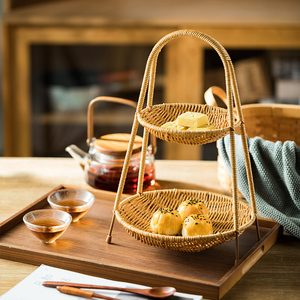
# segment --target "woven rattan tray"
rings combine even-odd
[[[148,108],[143,109],[139,115],[138,113],[138,119],[141,125],[148,129],[149,132],[156,136],[156,137],[166,141],[192,145],[200,145],[215,141],[230,133],[230,128],[228,120],[228,114],[227,110],[220,108],[207,105],[179,103],[170,103],[168,104],[164,104],[152,106]],[[173,130],[161,128],[161,125],[167,122],[173,121],[181,114],[188,111],[202,113],[207,115],[209,119],[209,124],[212,124],[217,129],[204,131],[178,131],[174,132]],[[239,126],[239,122],[235,122],[234,127]]]
[[[140,195],[135,195],[127,198],[121,202],[118,210],[115,215],[119,221],[132,236],[137,237],[144,243],[156,246],[163,246],[165,248],[189,252],[200,251],[229,241],[234,238],[234,227],[232,215],[232,198],[218,194],[209,192],[194,190],[182,190],[174,189],[172,190],[159,190],[152,192],[145,192]],[[164,207],[177,208],[181,202],[188,199],[198,199],[203,201],[210,211],[210,218],[213,224],[214,234],[210,235],[193,237],[194,238],[186,238],[179,236],[173,236],[167,239],[163,235],[155,234],[148,232],[151,217],[158,208]],[[238,207],[240,215],[239,222],[240,234],[255,221],[254,215],[250,206],[239,200]],[[131,224],[135,224],[134,228]]]
[[[257,219],[257,212],[252,174],[244,123],[233,65],[227,52],[221,44],[213,38],[206,34],[195,30],[180,30],[168,34],[155,44],[149,56],[146,66],[139,99],[133,124],[131,136],[115,202],[114,211],[106,242],[111,243],[112,233],[115,217],[133,237],[149,245],[188,252],[201,251],[220,244],[236,239],[236,262],[239,258],[239,251],[238,238],[256,219],[257,235],[259,241],[259,231]],[[232,170],[233,177],[232,188],[233,193],[232,197],[192,190],[174,190],[143,192],[143,176],[145,168],[146,150],[150,132],[153,136],[168,142],[192,145],[200,145],[212,142],[230,134]],[[190,103],[165,103],[153,105],[154,84],[158,56],[163,47],[172,40],[185,36],[200,39],[209,44],[219,55],[224,67],[226,90],[228,102],[227,110],[209,105]],[[156,209],[166,207],[177,209],[180,201],[193,198],[200,199],[204,201],[211,211],[210,216],[213,226],[213,234],[206,236],[198,236],[190,237],[161,235],[149,232],[149,223]],[[133,144],[139,125],[144,126],[143,144],[137,192],[135,196],[130,197],[121,202],[121,197],[128,170]],[[238,192],[237,186],[235,140],[234,131],[240,126],[242,138],[252,207],[239,201],[237,196]],[[196,130],[186,131],[165,129],[161,128],[162,124],[174,120],[181,114],[188,111],[199,112],[207,114],[209,124],[213,124],[215,129],[200,131]],[[233,108],[235,103],[237,117],[235,116]],[[147,105],[145,108],[144,101],[147,94]]]
[[[49,208],[46,196],[55,190],[71,187],[67,185],[61,185],[35,201],[4,222],[0,224],[0,258],[36,265],[44,264],[90,275],[111,279],[151,286],[174,286],[178,291],[183,292],[202,295],[206,298],[213,299],[219,299],[233,287],[241,277],[245,275],[252,266],[273,246],[281,232],[281,225],[271,220],[260,219],[261,239],[257,244],[255,225],[248,227],[240,238],[240,252],[241,258],[238,263],[234,265],[235,258],[234,253],[235,243],[232,241],[199,253],[189,253],[164,249],[157,247],[151,247],[130,237],[121,225],[117,223],[114,228],[115,233],[118,237],[113,244],[108,245],[105,241],[115,198],[115,193],[98,190],[91,190],[95,196],[95,203],[86,215],[78,223],[73,223],[61,237],[53,244],[46,245],[40,242],[26,227],[21,220],[26,212],[36,209]]]

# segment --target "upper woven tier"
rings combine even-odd
[[[165,141],[191,145],[200,145],[214,142],[230,133],[230,128],[228,118],[228,110],[223,108],[214,107],[209,105],[178,103],[173,103],[171,104],[164,104],[156,105],[143,109],[137,116],[140,124],[148,130],[152,134],[158,138]],[[173,130],[160,127],[167,122],[173,121],[180,115],[189,111],[202,113],[208,115],[209,124],[213,124],[216,129],[198,131]],[[239,126],[240,124],[239,120],[235,119],[234,125],[233,129]]]

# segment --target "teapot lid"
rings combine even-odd
[[[110,134],[104,135],[94,141],[94,148],[101,153],[108,155],[119,156],[125,156],[131,135],[126,133],[116,133],[114,134]],[[141,152],[143,138],[137,135],[136,135],[132,153],[133,154],[140,152]]]

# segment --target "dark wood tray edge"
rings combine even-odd
[[[270,228],[270,231],[245,254],[220,280],[217,284],[203,282],[203,283],[173,279],[173,284],[177,286],[180,291],[188,293],[196,288],[201,294],[201,290],[205,290],[205,294],[201,295],[210,299],[221,299],[246,273],[250,269],[276,242],[282,231],[282,227],[275,221],[264,219],[259,219],[259,223],[265,227]],[[28,249],[21,249],[12,247],[8,247],[0,244],[0,248],[1,258],[34,265],[47,264],[54,267],[58,266],[76,272],[82,272],[81,264],[84,263],[86,268],[84,274],[95,276],[100,276],[98,275],[105,272],[105,278],[116,280],[124,281],[124,275],[127,271],[114,266],[101,265],[97,264],[97,268],[95,268],[95,263],[85,260],[79,261],[70,257],[64,257],[63,264],[58,257],[56,258],[46,253],[36,253]],[[53,189],[0,224],[1,234],[8,230],[22,221],[23,216],[29,211],[42,208],[47,205],[47,195],[58,189],[67,188],[80,188],[75,186],[67,185],[62,184]],[[141,272],[136,272],[135,278],[139,279],[139,284],[147,285],[150,276],[152,281],[156,281],[158,285],[169,285],[167,277],[159,275],[148,274]],[[106,200],[114,201],[115,193],[111,192],[89,189],[97,198],[97,193],[101,193],[102,199],[104,194]],[[32,252],[36,259],[32,262]],[[124,199],[129,195],[123,195]],[[102,269],[106,271],[101,273]]]
[[[217,284],[206,282],[199,282],[185,281],[173,278],[172,283],[179,291],[189,293],[196,290],[205,297],[210,299],[217,300],[222,298],[248,271],[276,242],[281,232],[281,226],[275,222],[271,222],[267,225],[274,225],[269,232],[240,259],[239,262],[230,269]],[[60,267],[72,271],[82,273],[93,276],[99,276],[99,274],[105,274],[104,278],[115,280],[123,281],[127,271],[115,266],[97,264],[96,267],[94,262],[86,260],[78,260],[68,256],[60,255],[56,257],[42,252],[37,253],[28,249],[22,249],[0,245],[1,258],[15,261],[25,263],[37,265],[46,264],[55,267]],[[169,278],[164,276],[135,271],[132,277],[136,280],[131,282],[149,286],[149,280],[157,285],[170,285]],[[85,267],[84,273],[82,269],[82,263]],[[33,254],[35,258],[33,262],[32,258]],[[253,253],[252,250],[258,247]]]
[[[101,193],[101,197],[103,198],[103,194],[106,195],[105,199],[108,200],[114,201],[116,193],[102,190],[98,190],[90,188],[82,188],[77,186],[62,184],[54,188],[42,196],[32,203],[28,205],[7,219],[0,223],[0,235],[1,235],[8,230],[22,221],[23,216],[28,212],[33,210],[40,209],[47,205],[47,196],[53,192],[59,189],[72,188],[76,188],[88,190],[97,196],[97,193]],[[129,196],[125,194],[121,196],[123,197],[121,198],[125,198]]]
[[[283,233],[283,229],[281,225],[275,221],[261,218],[258,218],[259,224],[261,226],[270,228],[270,231],[263,236],[241,259],[220,279],[219,284],[220,289],[219,293],[220,299],[246,274],[265,253],[276,243],[278,239]]]
[[[42,196],[32,203],[28,205],[1,223],[0,224],[1,235],[8,230],[22,221],[23,216],[28,212],[34,210],[43,208],[47,203],[47,200],[45,196],[55,191],[55,190],[64,188],[64,185],[60,185],[50,191],[45,195]]]
[[[47,253],[39,253],[26,249],[22,249],[4,246],[0,245],[1,258],[14,261],[38,266],[42,264],[46,264],[50,266],[57,267],[68,270],[88,275],[100,277],[123,282],[127,274],[127,270],[112,266],[108,266],[103,264],[97,264],[95,267],[95,263],[85,260],[79,260],[69,257],[64,257],[63,262],[60,256],[52,256]],[[204,289],[207,298],[208,294],[210,299],[218,299],[218,289],[212,284],[209,285],[205,283],[201,284],[177,279],[172,279],[172,285],[176,287],[178,291],[182,292],[191,293],[192,290],[198,290],[200,295]],[[170,286],[170,279],[164,276],[135,271],[132,275],[132,281],[127,279],[126,282],[129,282],[148,286],[150,281],[157,286]],[[82,266],[83,262],[85,267],[83,272]],[[35,258],[33,262],[32,258],[33,254]]]

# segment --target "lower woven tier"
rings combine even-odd
[[[234,225],[234,217],[235,205],[232,197],[205,191],[174,189],[168,190],[159,190],[146,192],[128,197],[122,201],[116,211],[116,218],[134,238],[149,245],[176,250],[190,252],[198,252],[234,239],[236,236],[236,231],[240,234],[247,228],[252,225],[255,220],[255,216],[251,206],[243,201],[237,199],[237,207],[238,211],[237,215],[238,225],[236,229]],[[155,234],[149,231],[150,222],[154,212],[160,208],[170,208],[177,209],[181,202],[191,199],[195,199],[203,201],[210,212],[209,217],[213,225],[213,234],[210,235],[189,237]]]

